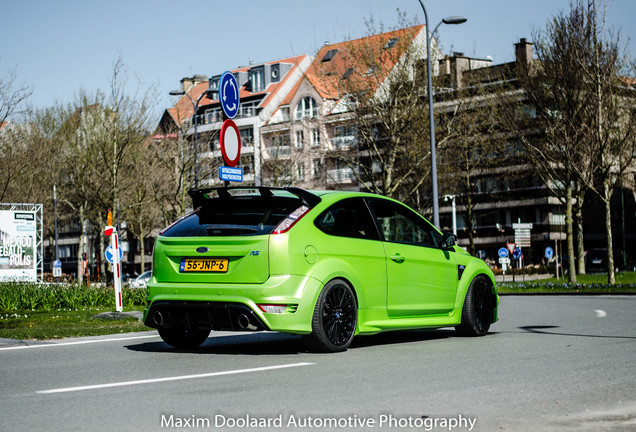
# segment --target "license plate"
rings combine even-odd
[[[220,258],[183,258],[180,267],[180,272],[220,272],[224,273],[228,271],[229,261],[228,259]]]

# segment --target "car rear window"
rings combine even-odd
[[[296,197],[274,196],[270,197],[254,196],[238,196],[229,198],[213,198],[208,200],[196,210],[164,231],[163,236],[170,237],[230,236],[266,235],[271,233],[288,215],[302,205],[302,201]]]

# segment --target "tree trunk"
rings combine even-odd
[[[583,204],[585,192],[581,191],[578,194],[577,201],[575,209],[575,222],[576,220],[575,228],[576,232],[575,234],[577,246],[578,274],[586,274],[585,265],[585,249],[584,242],[583,219]]]
[[[575,257],[574,252],[573,223],[572,217],[573,213],[572,196],[572,185],[568,182],[566,189],[566,222],[567,242],[568,264],[568,279],[570,283],[576,283]]]
[[[139,239],[140,245],[140,266],[141,264],[140,274],[144,273],[145,271],[145,248],[143,236]]]
[[[106,277],[106,262],[104,252],[106,248],[105,236],[103,230],[102,231],[99,236],[100,240],[99,239],[100,244],[99,251],[100,261],[99,259],[100,265],[99,263],[100,269],[100,279],[106,282],[107,278]]]
[[[79,215],[81,230],[77,254],[77,279],[78,283],[82,284],[84,277],[84,270],[83,266],[84,262],[84,254],[86,251],[88,241],[87,240],[87,229],[88,219],[84,215],[84,210],[80,209]]]
[[[605,206],[605,224],[607,241],[606,245],[607,249],[608,281],[608,284],[615,284],[614,260],[613,251],[612,225],[611,220],[611,188],[610,179],[606,178],[603,182],[603,188],[604,196],[603,198]]]

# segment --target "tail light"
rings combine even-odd
[[[288,231],[292,228],[294,224],[298,222],[310,209],[309,207],[303,205],[287,216],[274,230],[271,234],[280,234],[284,233]]]

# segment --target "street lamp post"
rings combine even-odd
[[[456,208],[456,199],[457,195],[445,195],[444,198],[445,201],[451,200],[452,208],[452,224],[453,234],[457,235]]]
[[[418,0],[421,6],[425,17],[426,35],[427,57],[428,98],[429,110],[430,145],[431,157],[431,168],[433,203],[433,221],[435,226],[439,228],[439,211],[437,173],[436,158],[435,129],[433,109],[433,91],[432,82],[431,59],[430,50],[431,38],[441,24],[462,24],[468,20],[460,16],[453,16],[445,18],[436,26],[432,32],[429,32],[429,25],[427,12],[422,0]]]
[[[193,108],[194,126],[194,188],[197,189],[199,185],[199,180],[198,149],[198,119],[197,112],[201,99],[208,93],[205,91],[198,97],[196,101],[190,96],[190,94],[183,90],[174,90],[169,92],[170,95],[175,96],[179,96],[186,95],[192,104]]]

